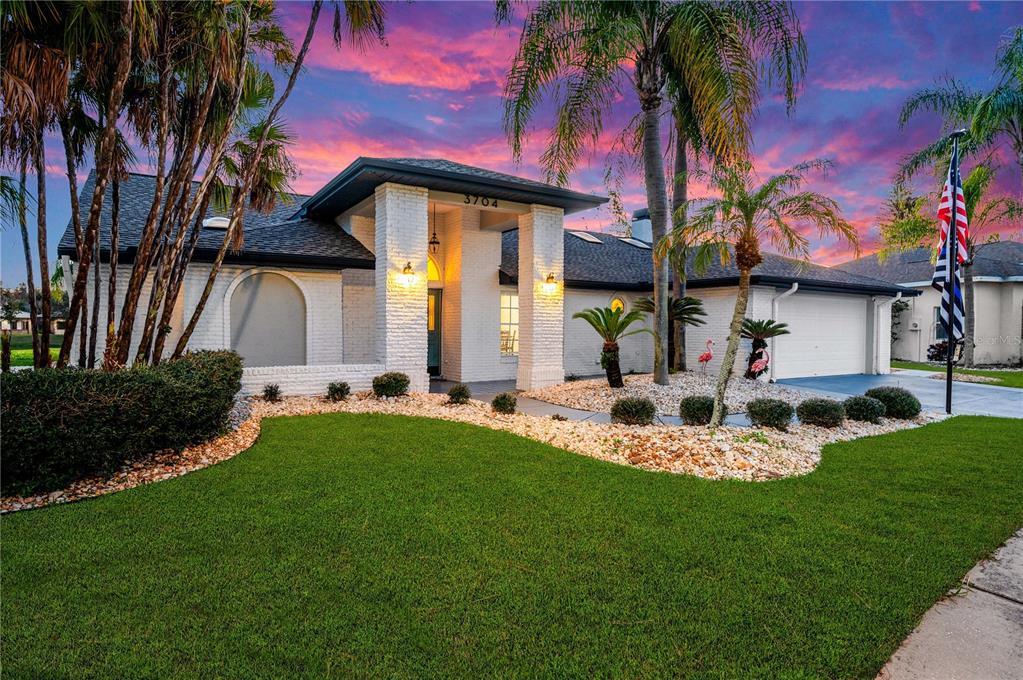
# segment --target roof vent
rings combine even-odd
[[[203,227],[211,229],[226,230],[230,225],[230,220],[226,217],[210,217],[203,220]]]
[[[650,245],[644,242],[634,238],[624,237],[619,237],[619,240],[630,245],[643,249],[650,250]]]
[[[578,238],[582,240],[590,243],[601,244],[601,240],[595,236],[587,232],[583,231],[569,231],[567,232]]]

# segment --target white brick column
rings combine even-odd
[[[427,299],[428,189],[390,183],[377,186],[375,193],[375,282],[377,345],[379,360],[388,371],[402,371],[410,377],[412,391],[428,391],[429,381],[427,370]],[[411,264],[414,274],[407,278],[402,272],[407,263]]]
[[[519,355],[516,387],[522,391],[564,382],[563,352],[564,338],[564,275],[563,252],[564,248],[563,213],[561,209],[531,204],[530,212],[519,216],[518,292],[519,296]],[[544,282],[549,274],[555,275],[555,285],[549,286]]]

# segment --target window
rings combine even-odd
[[[427,279],[431,282],[439,282],[441,279],[439,268],[434,258],[428,256],[427,267]]]
[[[582,240],[586,241],[590,243],[601,244],[601,240],[595,236],[589,233],[582,231],[569,231],[569,233],[578,238]]]
[[[623,298],[615,296],[610,302],[609,306],[612,310],[617,312],[624,313],[626,309],[626,304]]]
[[[935,333],[935,339],[940,341],[943,340],[947,340],[947,334],[945,326],[940,313],[940,307],[934,307]]]
[[[518,335],[519,325],[519,316],[518,295],[516,294],[502,292],[500,296],[500,350],[502,356],[517,356],[519,351],[519,339]]]

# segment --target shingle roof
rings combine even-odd
[[[624,290],[653,290],[651,251],[627,244],[612,234],[588,232],[600,240],[600,244],[588,242],[565,232],[565,282],[567,286]],[[880,294],[916,294],[911,290],[898,287],[884,281],[765,252],[763,262],[753,270],[751,284],[788,285],[797,281],[804,290],[833,290]],[[693,289],[737,285],[739,274],[733,262],[724,266],[716,259],[703,273],[690,275],[686,286]],[[518,280],[518,231],[514,230],[503,234],[501,273],[502,282],[509,284]],[[688,272],[696,272],[692,256],[687,266]]]
[[[303,218],[289,219],[305,196],[293,194],[279,201],[268,215],[246,210],[244,222],[244,247],[238,254],[229,253],[225,261],[241,263],[273,263],[330,267],[373,268],[374,257],[360,242],[336,225]],[[128,180],[121,183],[121,209],[119,223],[119,260],[130,261],[140,240],[155,190],[155,176],[132,173]],[[223,241],[224,230],[204,229],[200,234],[194,260],[211,261]],[[101,250],[105,259],[108,254],[112,216],[109,184],[103,207],[100,232]],[[74,233],[70,221],[58,245],[58,254],[73,255],[75,250]],[[94,189],[94,177],[91,172],[81,189],[81,196],[90,197]],[[81,205],[81,217],[83,225],[87,222],[89,205],[86,199]],[[211,208],[206,217],[225,215]]]
[[[921,247],[901,252],[893,253],[882,262],[877,254],[870,255],[838,265],[837,268],[848,272],[876,278],[893,283],[905,283],[929,281],[934,271],[934,265],[931,259],[934,252],[929,248]],[[975,252],[973,275],[1002,279],[1023,276],[1023,243],[1012,241],[1000,241],[978,245]]]

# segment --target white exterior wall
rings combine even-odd
[[[982,281],[975,281],[974,301],[975,311],[975,362],[981,364],[1013,364],[1020,362],[1021,338],[1023,331],[1023,282],[1009,281]],[[927,347],[937,341],[937,325],[935,321],[935,310],[940,304],[940,294],[929,285],[916,287],[922,295],[907,300],[909,307],[900,316],[899,337],[892,346],[891,353],[894,358],[912,361],[927,361]]]
[[[704,371],[697,358],[707,349],[706,343],[708,339],[714,342],[712,349],[713,359],[705,365],[707,373],[715,374],[719,371],[727,346],[730,325],[735,305],[735,288],[710,288],[688,289],[686,295],[702,300],[707,316],[703,318],[707,324],[700,326],[688,326],[686,332],[686,353],[688,369],[694,371]],[[770,299],[773,289],[762,289],[758,287],[752,287],[747,305],[747,318],[770,318]],[[751,341],[741,340],[733,368],[733,373],[744,373],[746,361],[751,347]],[[764,310],[765,298],[767,306]]]
[[[356,364],[377,363],[375,275],[373,270],[363,270],[347,269],[342,271],[342,295],[341,318],[343,346],[342,359],[344,363]]]
[[[631,310],[634,302],[643,293],[618,293],[613,291],[569,289],[565,292],[564,315],[564,369],[567,376],[590,376],[604,373],[600,363],[603,341],[586,321],[572,318],[573,314],[588,308],[610,306],[612,298],[621,297],[626,303],[626,311]],[[621,369],[623,373],[646,373],[653,370],[653,336],[647,333],[640,333],[622,339],[619,344]],[[646,323],[633,325],[632,329],[651,328],[649,315],[644,315]]]

